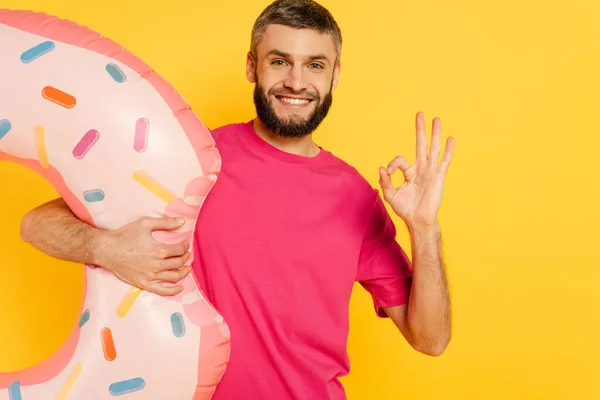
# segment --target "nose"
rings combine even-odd
[[[308,84],[305,80],[303,74],[303,69],[302,65],[294,65],[289,71],[288,75],[284,81],[283,84],[286,88],[290,89],[295,92],[299,92],[308,89]]]

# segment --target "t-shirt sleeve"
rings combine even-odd
[[[381,307],[386,307],[402,305],[408,302],[412,280],[411,263],[408,257],[396,240],[396,228],[380,196],[376,192],[375,201],[369,216],[361,248],[357,270],[356,279],[371,295],[377,315],[381,317],[388,317]]]

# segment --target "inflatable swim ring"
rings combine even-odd
[[[155,232],[155,239],[169,244],[192,239],[196,218],[220,171],[221,158],[209,131],[173,87],[142,61],[116,43],[85,27],[47,14],[28,11],[0,10],[0,152],[0,158],[31,168],[45,179],[57,190],[80,219],[101,228],[116,229],[141,217],[183,216],[188,222],[177,232]],[[126,284],[105,268],[85,266],[85,287],[79,320],[60,349],[45,361],[26,370],[0,374],[0,399],[20,400],[69,399],[111,399],[119,395],[129,399],[210,399],[226,368],[230,350],[228,326],[219,313],[204,297],[192,272],[180,284],[185,288],[179,295],[162,297]]]

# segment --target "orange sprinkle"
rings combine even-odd
[[[76,105],[76,100],[73,96],[66,93],[60,90],[50,86],[45,86],[42,91],[42,96],[46,99],[57,104],[66,108],[72,108]]]
[[[116,357],[116,351],[113,339],[111,330],[105,326],[101,331],[101,340],[104,354],[105,358],[109,361],[113,361]]]

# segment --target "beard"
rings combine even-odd
[[[265,95],[265,91],[257,81],[254,91],[254,101],[258,118],[268,130],[282,137],[291,138],[301,138],[315,131],[320,124],[327,115],[332,104],[332,92],[331,88],[322,101],[319,95],[310,93],[305,91],[297,92],[285,88],[269,90],[268,95]],[[311,114],[306,118],[295,115],[285,119],[278,117],[268,96],[283,95],[285,94],[290,95],[301,96],[311,100],[317,104]]]

